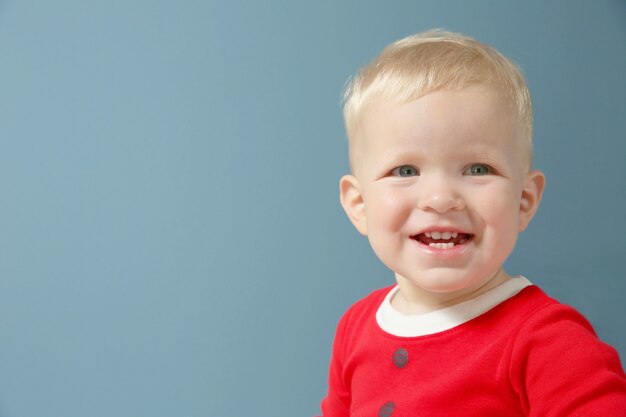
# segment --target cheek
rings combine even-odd
[[[375,190],[366,200],[366,215],[368,227],[383,228],[386,230],[399,230],[410,215],[412,208],[411,204],[405,193],[394,190]]]
[[[478,214],[487,229],[487,233],[491,233],[497,236],[497,240],[502,244],[507,246],[516,242],[519,223],[519,207],[520,201],[516,194],[510,190],[502,190],[499,194],[499,198],[489,197],[491,198],[484,198],[480,211]]]

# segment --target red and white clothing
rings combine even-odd
[[[626,379],[616,350],[599,340],[587,320],[571,307],[558,303],[522,277],[516,277],[476,298],[448,308],[418,316],[405,316],[394,310],[390,301],[398,287],[377,290],[352,306],[340,320],[335,338],[330,368],[328,395],[322,402],[322,416],[327,417],[459,417],[518,417],[597,416],[626,417]]]

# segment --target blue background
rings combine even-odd
[[[523,273],[554,296],[580,309],[592,322],[600,335],[626,357],[624,244],[626,195],[623,183],[626,173],[626,2],[618,0],[586,1],[330,1],[253,1],[62,0],[56,1],[0,1],[0,416],[108,416],[309,416],[315,414],[326,387],[326,372],[335,325],[342,312],[356,299],[393,281],[393,275],[375,258],[366,240],[355,231],[338,204],[338,178],[347,171],[347,151],[339,105],[339,93],[347,78],[393,40],[436,26],[465,33],[493,45],[522,65],[535,100],[535,165],[547,173],[548,185],[542,207],[507,264],[510,273]]]

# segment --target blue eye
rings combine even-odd
[[[396,168],[392,171],[392,175],[402,177],[410,177],[419,175],[418,169],[410,165],[403,165]]]
[[[481,176],[490,174],[494,171],[493,170],[489,165],[478,163],[470,165],[465,171],[464,174],[474,176]]]

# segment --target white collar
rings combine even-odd
[[[477,317],[520,292],[524,288],[533,284],[524,277],[520,276],[513,278],[482,294],[477,297],[453,306],[422,314],[414,315],[405,315],[396,310],[391,304],[391,300],[400,288],[396,286],[385,297],[376,314],[376,320],[379,326],[386,332],[395,336],[406,337],[416,337],[436,333],[447,330],[467,322]]]

